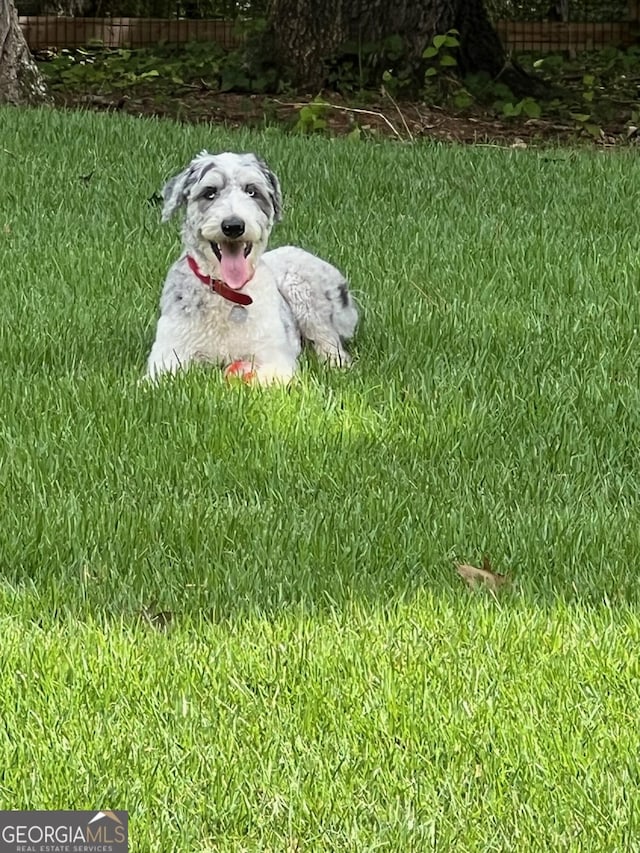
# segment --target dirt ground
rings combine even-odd
[[[445,109],[416,102],[397,102],[388,96],[364,107],[351,107],[338,95],[323,95],[323,99],[332,105],[323,111],[323,133],[338,135],[354,134],[362,138],[390,137],[405,141],[420,138],[429,138],[441,141],[474,144],[497,145],[514,148],[553,144],[580,143],[608,147],[638,141],[638,133],[629,130],[622,121],[612,123],[595,138],[571,126],[540,119],[499,120],[480,112],[455,115]],[[206,122],[220,123],[232,127],[263,127],[265,123],[276,124],[293,129],[300,117],[300,109],[314,99],[312,95],[295,100],[270,96],[221,93],[195,87],[177,91],[174,96],[159,98],[153,89],[145,90],[138,86],[129,93],[105,95],[59,92],[54,95],[56,105],[62,107],[120,111],[131,115],[164,117],[189,123]]]

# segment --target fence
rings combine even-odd
[[[547,21],[510,21],[502,20],[496,22],[496,29],[506,47],[514,51],[530,51],[544,53],[559,51],[577,52],[603,48],[609,46],[624,48],[630,46],[638,39],[640,32],[640,23],[638,19],[622,22],[569,22]]]
[[[99,44],[111,48],[152,46],[160,43],[179,44],[194,41],[215,42],[229,49],[241,43],[242,36],[236,25],[227,19],[176,17],[88,17],[52,15],[20,15],[19,20],[31,51],[46,48],[72,48]],[[540,52],[565,51],[577,52],[609,46],[627,47],[640,37],[640,0],[629,0],[624,20],[583,22],[570,20],[524,20],[500,19],[495,22],[496,29],[506,47],[511,50]],[[567,0],[556,5],[550,10],[562,8],[566,17]]]
[[[221,20],[159,19],[126,17],[99,18],[56,16],[19,16],[19,22],[31,51],[46,49],[75,48],[96,45],[112,48],[137,48],[162,44],[182,44],[195,41],[214,42],[230,49],[242,42],[240,36],[233,22]]]

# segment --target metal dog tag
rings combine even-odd
[[[248,315],[246,310],[243,306],[235,305],[231,310],[229,316],[230,320],[236,323],[244,323],[247,319]]]

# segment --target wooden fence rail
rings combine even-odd
[[[629,47],[638,37],[639,27],[637,21],[594,23],[543,21],[539,22],[523,21],[503,21],[496,22],[496,29],[503,42],[508,48],[521,51],[538,51],[542,53],[561,51],[577,52],[610,46],[617,47]]]
[[[102,18],[89,18],[54,16],[21,17],[19,22],[31,50],[50,48],[75,48],[98,44],[111,48],[135,48],[160,44],[179,44],[195,41],[214,42],[226,47],[237,46],[242,40],[232,22],[220,20],[188,20],[122,17]]]
[[[160,43],[177,44],[193,41],[215,42],[229,48],[236,46],[243,40],[232,22],[221,20],[186,20],[126,17],[116,18],[88,18],[53,16],[21,16],[19,20],[31,51],[46,48],[72,48],[100,44],[109,48],[153,46]],[[610,46],[627,47],[639,38],[639,21],[603,23],[578,23],[515,21],[503,21],[496,22],[496,28],[504,44],[510,49],[545,52],[568,50],[574,52]]]

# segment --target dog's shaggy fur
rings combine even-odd
[[[196,361],[232,365],[232,370],[263,383],[291,380],[304,340],[310,343],[321,358],[338,365],[347,365],[350,358],[343,345],[354,333],[359,316],[344,278],[334,266],[301,249],[289,246],[265,252],[272,227],[281,217],[282,201],[279,181],[262,160],[251,154],[210,154],[204,151],[164,187],[163,222],[182,207],[186,208],[183,229],[183,253],[170,269],[162,292],[156,337],[148,361],[148,374],[152,379],[164,372],[174,372]]]

